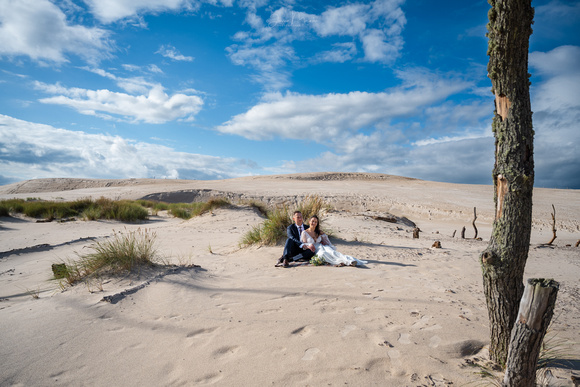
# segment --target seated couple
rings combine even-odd
[[[346,265],[353,266],[364,264],[368,262],[359,260],[351,256],[345,255],[335,250],[334,246],[330,242],[327,236],[320,229],[318,217],[315,215],[310,218],[309,225],[304,224],[302,215],[300,211],[295,211],[293,215],[294,224],[288,226],[287,231],[288,238],[285,245],[283,255],[278,261],[276,266],[289,267],[291,262],[300,261],[304,261],[309,262],[312,257],[317,255],[323,259],[328,263],[337,266],[344,266]]]

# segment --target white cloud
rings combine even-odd
[[[328,51],[321,52],[315,55],[313,62],[328,62],[343,63],[352,59],[357,53],[356,45],[352,42],[347,42],[345,43],[339,43],[333,44],[333,49]]]
[[[348,60],[356,60],[357,52],[355,40],[362,45],[365,61],[389,64],[393,63],[400,55],[403,44],[402,32],[406,22],[404,14],[400,7],[404,0],[377,0],[369,4],[359,2],[338,7],[332,7],[319,14],[310,14],[294,10],[289,6],[280,8],[271,13],[265,24],[255,8],[250,8],[246,17],[246,22],[250,27],[251,31],[240,31],[233,36],[239,42],[227,48],[228,55],[234,64],[252,67],[260,74],[254,78],[265,85],[267,91],[277,91],[289,85],[289,67],[294,64],[300,65],[294,43],[298,41],[320,39],[320,47],[334,47],[330,50],[324,49],[317,53],[311,54],[310,62],[337,62],[342,63]],[[336,43],[337,38],[348,37],[349,41]]]
[[[0,55],[7,56],[27,56],[34,60],[44,62],[59,63],[68,62],[67,55],[76,55],[95,63],[108,56],[112,48],[108,32],[99,28],[91,28],[70,23],[61,9],[48,0],[1,0],[0,6]]]
[[[529,61],[532,72],[537,71],[540,79],[532,83],[531,90],[531,100],[533,113],[533,123],[535,131],[535,158],[536,180],[540,186],[563,187],[580,187],[580,131],[577,126],[580,121],[580,46],[560,46],[548,52],[532,52],[529,57]]]
[[[161,85],[153,85],[146,95],[133,95],[110,91],[105,89],[97,90],[90,90],[79,88],[67,88],[57,84],[52,85],[39,82],[35,82],[36,88],[50,94],[61,94],[53,97],[39,99],[42,103],[62,105],[70,107],[85,115],[96,115],[109,119],[115,119],[156,124],[163,123],[177,119],[192,120],[201,109],[204,101],[199,97],[194,95],[176,94],[170,96],[165,93]]]
[[[237,65],[249,66],[258,70],[258,74],[253,76],[255,81],[265,86],[267,90],[278,90],[287,87],[291,84],[290,79],[290,74],[283,70],[285,63],[292,60],[296,57],[292,47],[284,44],[276,44],[264,46],[255,46],[248,44],[243,45],[232,45],[226,49],[232,62]]]
[[[110,23],[127,18],[131,19],[141,13],[155,13],[169,11],[176,11],[183,8],[194,8],[198,6],[196,1],[184,0],[143,0],[139,1],[129,0],[85,0],[94,15],[101,21],[105,23]]]
[[[176,48],[170,45],[162,45],[156,53],[157,53],[163,56],[171,59],[175,61],[186,61],[190,62],[194,60],[194,58],[190,56],[185,56],[180,53],[179,52]]]
[[[308,140],[327,143],[332,140],[340,138],[344,134],[379,125],[385,126],[394,118],[420,114],[420,109],[440,101],[451,95],[467,88],[469,84],[463,81],[446,81],[432,76],[421,71],[413,71],[413,83],[407,87],[394,88],[382,93],[354,92],[345,94],[303,95],[289,92],[285,94],[275,93],[267,95],[263,101],[245,112],[236,116],[216,129],[221,132],[239,135],[250,139],[259,140],[277,137]],[[407,77],[407,73],[399,73],[400,77]]]
[[[391,63],[398,57],[403,45],[403,41],[401,37],[397,36],[389,41],[386,37],[386,34],[381,30],[371,29],[361,36],[362,41],[365,54],[365,60],[371,62],[378,62]]]
[[[205,3],[216,6],[220,6],[231,7],[233,4],[233,0],[141,0],[137,1],[133,0],[84,0],[89,6],[93,14],[103,23],[111,23],[125,19],[131,20],[138,19],[140,15],[151,13],[155,14],[163,12],[174,12],[182,10],[193,11],[197,11],[201,5]]]
[[[368,4],[355,3],[336,8],[331,8],[321,14],[313,25],[318,34],[323,37],[335,35],[342,35],[355,36],[365,31],[371,15],[369,12],[371,8]]]
[[[0,148],[0,168],[3,172],[1,178],[8,181],[59,176],[64,177],[111,178],[153,178],[218,179],[237,177],[248,175],[248,165],[243,160],[180,152],[164,146],[136,141],[120,137],[103,134],[92,134],[55,128],[51,126],[19,120],[5,115],[0,115],[0,137],[2,141]]]
[[[489,131],[487,127],[483,131],[467,132],[460,135],[452,136],[445,136],[437,138],[428,138],[417,141],[411,144],[414,146],[420,147],[425,146],[430,146],[436,144],[454,142],[484,138],[489,138],[493,137],[491,131]]]
[[[376,129],[369,134],[349,132],[346,128],[356,126],[349,125],[344,127],[338,142],[327,144],[330,152],[321,147],[321,153],[316,158],[284,163],[277,173],[314,171],[344,171],[379,172],[430,180],[462,183],[491,184],[491,176],[494,160],[494,140],[491,129],[492,102],[486,100],[466,101],[459,105],[449,101],[442,103],[432,103],[423,109],[403,93],[398,104],[417,106],[414,112],[422,111],[424,115],[423,124],[414,129],[413,120],[389,126],[388,130]],[[580,121],[580,48],[575,46],[562,46],[548,52],[534,52],[530,54],[530,67],[540,75],[532,82],[531,95],[534,131],[535,187],[580,188],[580,131],[577,126]],[[410,92],[430,79],[433,90],[442,87],[445,83],[419,71],[408,71],[398,74]],[[259,121],[269,117],[263,105],[262,116],[256,115],[255,119]],[[297,126],[297,133],[302,130],[310,136],[303,127]],[[275,112],[283,111],[281,106],[276,106]],[[310,101],[319,106],[320,102]]]

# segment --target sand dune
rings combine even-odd
[[[26,218],[0,218],[0,385],[120,385],[317,386],[328,385],[385,386],[443,386],[482,382],[470,362],[485,364],[488,324],[478,256],[489,240],[493,211],[493,187],[446,184],[378,174],[315,173],[294,175],[249,177],[222,181],[45,179],[0,186],[0,199],[35,197],[54,200],[72,200],[83,197],[125,199],[155,198],[170,201],[202,200],[223,195],[238,204],[186,221],[161,214],[140,225],[106,221],[90,222],[38,223]],[[572,386],[571,372],[579,372],[580,358],[577,341],[580,330],[580,250],[572,246],[580,237],[580,191],[536,189],[534,195],[534,224],[526,277],[553,277],[561,283],[552,331],[562,340],[575,361],[552,371],[551,385]],[[242,203],[247,200],[292,204],[315,193],[334,208],[323,217],[323,227],[332,230],[338,250],[369,262],[364,268],[301,265],[286,269],[273,267],[282,247],[238,248],[242,235],[263,220],[258,212]],[[123,278],[107,278],[98,286],[79,285],[62,291],[52,278],[51,264],[85,253],[95,241],[113,236],[114,232],[146,228],[157,234],[157,243],[165,262],[187,266],[173,271],[154,270]],[[540,246],[551,238],[551,204],[556,207],[558,236],[553,247]],[[462,227],[466,227],[466,238],[473,238],[473,207],[477,207],[477,227],[482,241],[458,237]],[[422,231],[420,239],[413,239],[411,231],[415,223]],[[378,220],[386,216],[397,216],[397,224]],[[116,295],[114,302],[101,302],[104,297]],[[435,240],[441,241],[442,249],[431,248]]]

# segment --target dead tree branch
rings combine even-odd
[[[477,218],[476,211],[476,207],[474,207],[474,218],[472,224],[475,231],[475,234],[474,239],[477,239],[478,234],[478,230],[476,226],[475,227],[475,222]]]
[[[552,245],[552,244],[557,237],[556,236],[556,225],[555,212],[555,208],[553,204],[552,203],[553,213],[551,214],[553,222],[552,223],[552,228],[553,236],[551,240],[546,244],[548,245]]]

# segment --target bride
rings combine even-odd
[[[305,245],[314,245],[316,255],[323,258],[328,263],[337,266],[346,266],[344,265],[354,266],[368,263],[365,261],[359,260],[351,256],[340,253],[335,248],[330,242],[327,235],[320,230],[319,223],[319,218],[315,215],[309,219],[309,228],[303,231],[301,235],[301,242]]]

